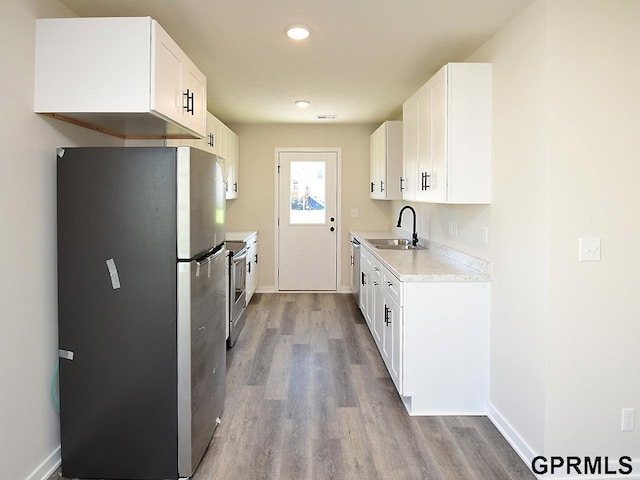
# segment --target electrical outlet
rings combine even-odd
[[[359,216],[359,212],[358,209],[351,209],[351,217],[357,217]]]
[[[450,221],[448,225],[449,225],[449,235],[452,237],[457,237],[458,233],[457,226],[457,222],[455,221]]]
[[[635,431],[635,408],[623,408],[622,411],[622,418],[621,431]]]

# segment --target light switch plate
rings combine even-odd
[[[351,209],[351,217],[357,217],[359,216],[359,212],[358,209]]]
[[[585,237],[583,238],[579,238],[579,262],[596,261],[601,261],[601,239],[593,237]]]

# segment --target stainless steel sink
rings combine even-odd
[[[407,239],[401,238],[391,238],[387,239],[368,239],[366,240],[376,246],[411,246],[411,241]]]
[[[420,247],[415,247],[411,245],[375,245],[375,247],[379,249],[398,250],[417,250],[422,248]]]
[[[411,243],[411,240],[399,238],[394,238],[392,239],[367,239],[368,242],[372,244],[376,248],[380,249],[397,250],[414,250],[423,249],[423,247],[418,246],[414,247]]]

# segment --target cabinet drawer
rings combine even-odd
[[[383,285],[385,290],[389,295],[392,298],[397,302],[399,306],[402,306],[402,284],[399,279],[385,268],[384,267],[382,271],[383,275]]]

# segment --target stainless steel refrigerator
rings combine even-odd
[[[64,477],[112,479],[172,479],[192,476],[213,435],[224,404],[226,367],[225,326],[225,201],[221,169],[216,156],[186,147],[126,147],[118,148],[58,148],[57,175],[59,372],[62,467]]]

